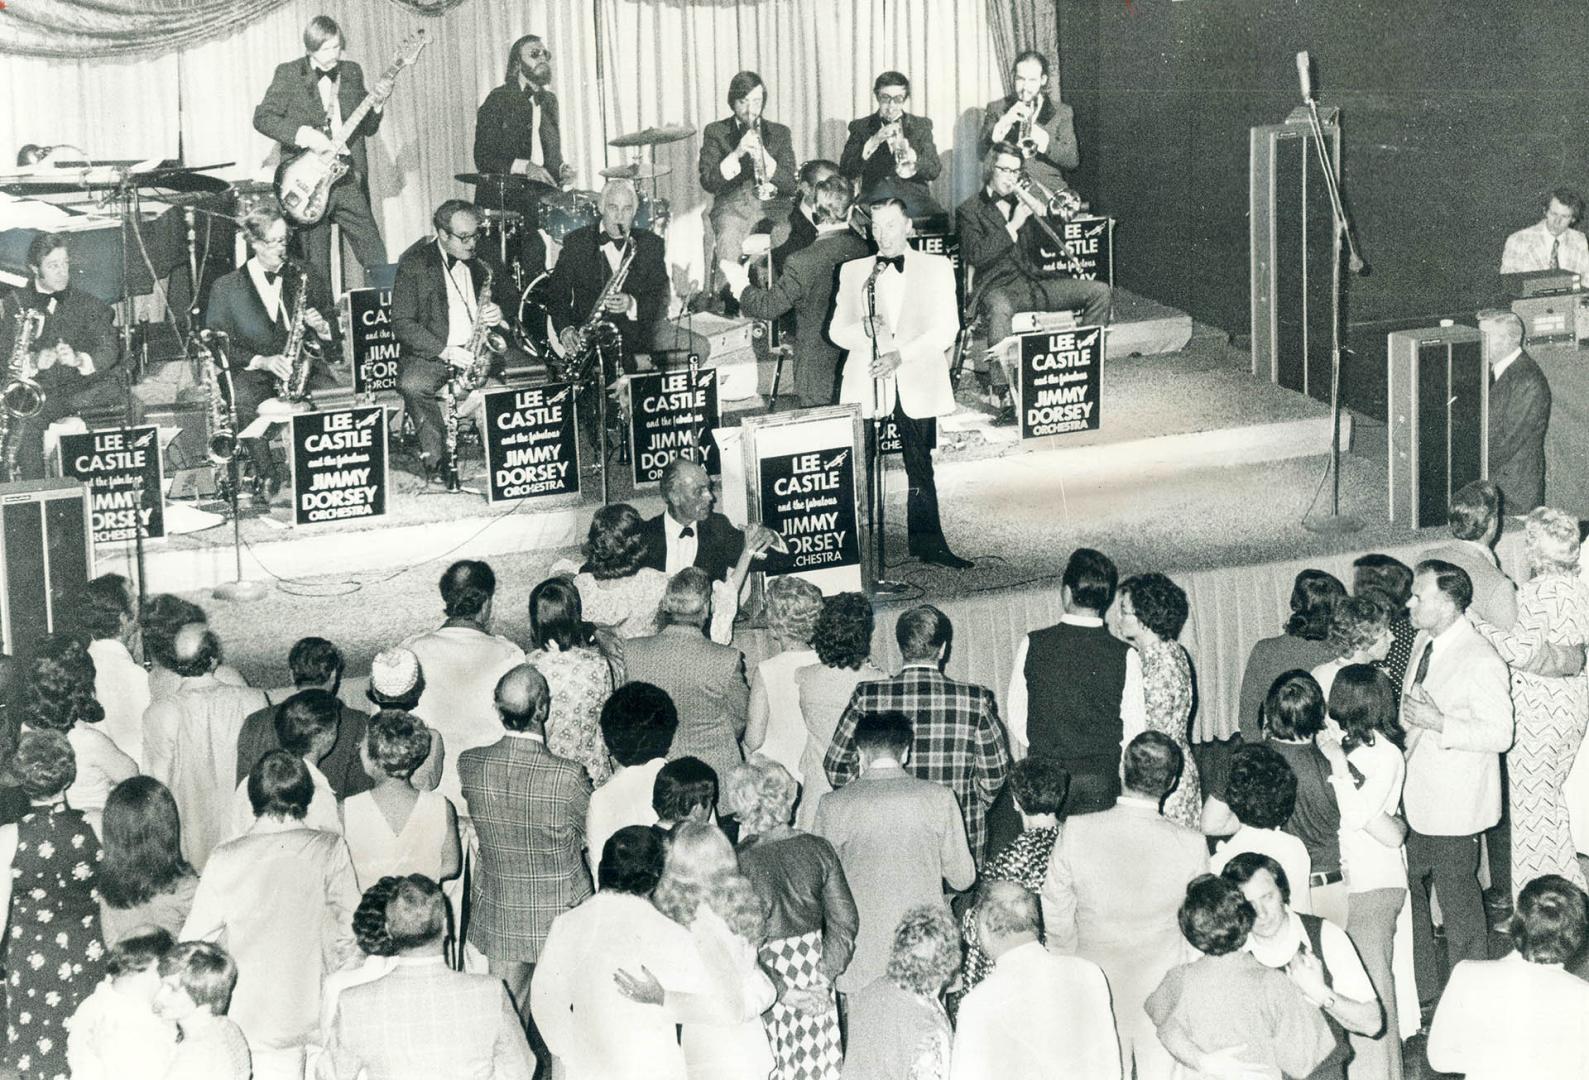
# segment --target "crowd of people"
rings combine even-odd
[[[1278,1076],[1400,1080],[1413,1032],[1434,1068],[1476,1076],[1589,1076],[1589,985],[1572,972],[1589,934],[1583,877],[1562,791],[1589,719],[1584,656],[1589,610],[1576,521],[1548,507],[1528,513],[1521,529],[1532,577],[1515,587],[1496,566],[1501,493],[1479,481],[1453,498],[1451,539],[1411,567],[1382,553],[1359,558],[1351,588],[1319,569],[1298,574],[1284,631],[1253,646],[1243,681],[1241,731],[1225,765],[1190,740],[1196,677],[1179,637],[1189,615],[1186,592],[1163,573],[1120,578],[1106,554],[1078,548],[1062,571],[1062,617],[1019,642],[1005,695],[945,675],[955,630],[943,610],[923,604],[897,614],[898,672],[878,664],[871,602],[784,576],[767,583],[763,634],[736,618],[741,585],[768,537],[726,522],[686,461],[666,478],[667,511],[649,521],[625,504],[595,514],[583,554],[531,590],[527,642],[493,633],[496,575],[483,561],[457,561],[439,579],[442,622],[378,653],[361,704],[349,699],[341,649],[313,635],[287,649],[294,691],[276,699],[244,683],[200,606],[165,594],[136,605],[124,579],[107,574],[71,598],[69,627],[8,663],[0,841],[8,1063],[22,1077],[501,1077],[872,1080]]]

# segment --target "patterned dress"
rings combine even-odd
[[[36,808],[19,821],[17,846],[11,867],[12,895],[6,955],[8,1060],[25,1079],[64,1080],[68,1076],[67,1025],[72,1015],[105,975],[98,898],[94,888],[100,852],[98,841],[81,813],[63,805]]]
[[[1547,678],[1512,667],[1511,688],[1515,718],[1515,742],[1507,755],[1512,841],[1512,881],[1514,896],[1530,881],[1543,874],[1559,874],[1584,889],[1586,880],[1579,866],[1564,788],[1589,722],[1589,672],[1569,678]],[[1589,586],[1576,577],[1555,573],[1533,578],[1519,587],[1517,621],[1510,632],[1479,621],[1477,627],[1509,664],[1518,665],[1532,658],[1541,642],[1568,645],[1589,641]]]
[[[1034,893],[1040,893],[1054,848],[1060,835],[1060,827],[1056,825],[1024,831],[987,862],[983,870],[981,881],[1012,881]],[[981,949],[977,935],[975,910],[973,906],[966,909],[960,921],[966,951],[960,987],[951,997],[952,1007],[957,1010],[959,1001],[994,970],[993,960]]]
[[[553,753],[584,766],[594,787],[604,784],[612,775],[612,765],[599,729],[600,711],[614,687],[611,666],[598,650],[579,646],[564,652],[554,646],[530,653],[525,659],[546,678],[550,692],[550,711],[546,725],[547,746]]]
[[[1150,636],[1148,641],[1138,646],[1142,670],[1147,728],[1168,735],[1183,752],[1183,768],[1178,785],[1167,797],[1162,808],[1163,817],[1194,829],[1200,829],[1201,797],[1199,776],[1186,735],[1193,702],[1192,678],[1190,661],[1183,647],[1176,641],[1166,641]]]

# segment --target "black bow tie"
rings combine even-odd
[[[903,273],[904,267],[904,256],[902,254],[891,257],[879,255],[877,258],[877,265],[880,269],[892,265],[898,272]]]
[[[263,275],[267,284],[274,286],[281,276],[280,270],[262,270]]]
[[[621,249],[625,241],[623,237],[615,237],[604,234],[602,238],[602,244],[613,247],[615,249]]]
[[[692,538],[696,535],[693,526],[686,526],[680,531],[679,535],[680,539],[687,538]]]
[[[995,197],[994,202],[1002,203],[1013,209],[1016,205],[1019,198],[1012,192],[1002,196]]]
[[[317,79],[328,80],[334,83],[338,78],[338,69],[334,67],[328,70],[316,68],[315,72]]]
[[[447,271],[450,272],[462,260],[449,254],[444,254],[445,266]]]

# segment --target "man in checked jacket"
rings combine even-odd
[[[896,636],[903,658],[903,671],[895,677],[858,685],[839,723],[824,761],[825,771],[835,791],[859,775],[859,755],[853,737],[857,721],[864,715],[900,711],[913,721],[914,733],[908,768],[917,777],[947,786],[959,801],[971,852],[979,868],[985,855],[987,810],[1005,784],[1010,762],[1007,739],[992,690],[946,677],[941,670],[953,631],[947,615],[931,605],[922,605],[903,613],[896,624]]]

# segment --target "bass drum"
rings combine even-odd
[[[550,277],[550,273],[544,272],[534,278],[522,291],[518,305],[515,335],[519,345],[527,352],[555,371],[559,367],[566,354],[554,327],[544,295],[544,287]]]

